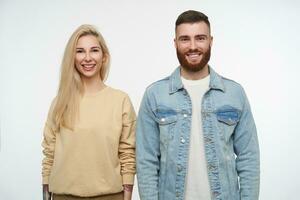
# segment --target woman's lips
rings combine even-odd
[[[82,64],[83,69],[86,71],[90,71],[97,65],[93,64]]]

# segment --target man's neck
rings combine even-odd
[[[209,75],[209,68],[207,64],[204,68],[199,71],[195,72],[185,70],[182,66],[181,69],[181,76],[187,80],[197,80],[202,79]]]

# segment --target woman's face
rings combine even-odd
[[[104,58],[103,57],[103,53],[100,45],[96,37],[92,35],[87,35],[79,38],[78,42],[76,46],[75,65],[82,78],[92,79],[93,78],[100,78],[99,74],[101,69]]]

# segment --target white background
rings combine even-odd
[[[0,0],[0,86],[1,92],[0,123],[0,200],[41,200],[41,151],[42,131],[50,103],[57,90],[61,58],[67,41],[75,28],[84,23],[96,25],[106,40],[111,52],[112,60],[111,69],[107,85],[127,91],[137,111],[143,94],[147,85],[170,74],[178,64],[173,42],[175,20],[180,13],[188,9],[194,9],[206,13],[210,19],[214,41],[210,64],[219,73],[242,84],[248,95],[257,126],[261,152],[261,185],[260,200],[299,200],[300,138],[299,124],[300,98],[299,92],[300,14],[300,2],[295,0],[270,1],[256,0],[248,1],[230,0],[226,1],[206,0],[132,1],[101,0],[61,1],[25,0],[27,1]],[[133,199],[139,199],[136,186]]]

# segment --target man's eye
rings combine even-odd
[[[204,37],[198,37],[200,38],[196,38],[201,41],[206,40],[206,38]]]

